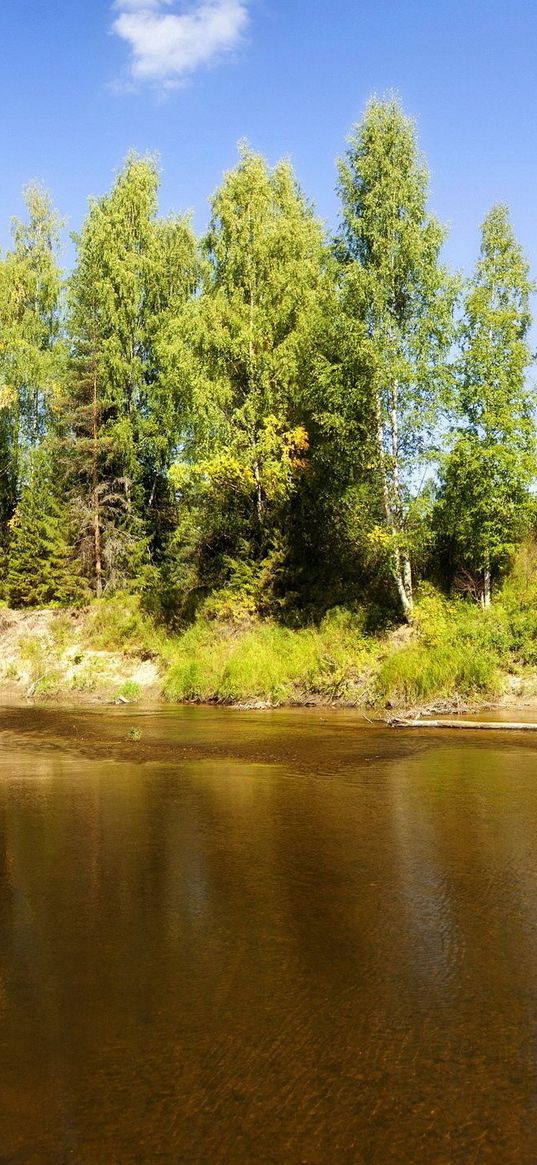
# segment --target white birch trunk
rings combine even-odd
[[[488,609],[491,604],[491,578],[490,561],[488,552],[485,559],[485,564],[483,574],[483,580],[482,603],[483,609]]]
[[[411,563],[408,553],[399,547],[398,541],[402,533],[401,523],[402,513],[402,504],[399,469],[398,428],[398,398],[397,385],[394,385],[391,396],[389,415],[391,453],[392,467],[387,467],[386,460],[380,394],[376,397],[377,440],[381,471],[383,498],[387,528],[394,541],[394,548],[392,552],[392,569],[400,602],[405,619],[410,622],[413,610],[413,595]]]

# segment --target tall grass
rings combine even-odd
[[[434,646],[417,644],[391,654],[381,665],[374,689],[375,702],[406,706],[429,701],[434,698],[466,697],[480,693],[497,694],[502,686],[496,660],[493,655],[478,650],[470,652],[459,644],[439,643]]]
[[[139,596],[122,593],[109,598],[94,601],[88,609],[84,618],[84,640],[86,644],[96,650],[125,652],[129,654],[143,656],[158,655],[164,650],[166,639],[164,632],[157,628],[152,618],[142,609]]]
[[[485,693],[497,694],[502,687],[501,668],[508,669],[513,665],[510,625],[505,609],[501,604],[486,611],[467,601],[453,600],[448,602],[428,587],[423,590],[416,607],[414,636],[409,644],[398,650],[389,650],[379,668],[374,688],[376,702],[408,705],[429,701],[434,698],[466,697]]]
[[[371,665],[372,644],[364,638],[360,619],[346,612],[335,611],[325,618],[320,627],[293,631],[268,622],[236,629],[209,621],[198,621],[176,641],[172,653],[173,661],[167,676],[165,692],[170,700],[239,702],[260,701],[276,704],[317,698],[357,702],[364,694],[364,677]]]
[[[506,673],[537,666],[537,570],[526,566],[515,570],[488,612],[469,601],[445,598],[427,584],[419,592],[413,628],[407,632],[374,636],[365,634],[363,614],[337,609],[329,613],[319,626],[294,631],[270,621],[237,623],[203,616],[179,636],[167,638],[141,610],[136,600],[119,597],[91,609],[88,618],[88,638],[94,646],[136,654],[150,653],[161,657],[165,672],[164,695],[171,701],[278,704],[310,701],[403,706],[427,703],[436,699],[479,698],[495,695],[501,690]]]

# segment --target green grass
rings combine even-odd
[[[52,669],[40,677],[34,685],[32,694],[37,699],[41,699],[45,700],[53,697],[57,697],[62,691],[62,676],[60,670]]]
[[[174,701],[220,701],[226,703],[259,701],[274,704],[320,698],[327,701],[343,699],[351,703],[358,701],[363,687],[363,676],[370,666],[373,644],[364,637],[359,617],[346,612],[334,611],[327,616],[319,628],[292,631],[270,622],[239,628],[208,621],[198,621],[175,642],[171,650],[171,663],[165,686],[166,697]]]
[[[163,655],[169,666],[164,690],[168,700],[233,703],[263,702],[273,705],[311,700],[374,705],[381,707],[423,704],[439,699],[485,699],[498,695],[504,686],[506,673],[519,673],[537,666],[537,572],[532,562],[530,570],[517,567],[488,612],[468,600],[445,598],[427,584],[419,592],[412,630],[371,637],[364,633],[362,615],[338,609],[329,613],[319,627],[291,631],[270,621],[237,625],[202,617],[178,638],[165,644]]]
[[[486,652],[471,653],[458,644],[440,643],[434,646],[418,644],[407,647],[390,655],[382,664],[377,677],[374,692],[376,702],[381,704],[408,705],[427,702],[434,698],[467,697],[478,693],[497,694],[501,688],[500,674],[494,656]]]
[[[342,703],[350,705],[400,706],[423,705],[441,699],[484,700],[501,692],[509,672],[537,687],[537,549],[525,547],[510,576],[486,613],[469,600],[445,598],[427,584],[419,590],[413,626],[377,635],[366,634],[364,612],[334,609],[317,625],[295,631],[268,620],[232,617],[208,607],[188,629],[173,637],[156,625],[134,596],[120,595],[94,603],[84,612],[62,613],[55,618],[48,637],[22,633],[17,658],[10,663],[10,676],[26,674],[42,696],[68,691],[99,692],[107,682],[108,658],[92,658],[92,650],[113,653],[116,674],[129,675],[131,657],[159,660],[165,678],[163,693],[169,701],[216,702],[229,704]],[[135,703],[143,696],[139,685],[126,677],[118,693]],[[77,669],[69,681],[63,678],[67,663]]]
[[[136,703],[140,701],[142,694],[142,690],[139,684],[136,681],[128,680],[123,683],[118,692],[117,695],[127,700],[131,703]]]
[[[87,645],[97,650],[112,651],[120,651],[126,654],[145,656],[161,653],[165,637],[152,620],[141,608],[138,595],[119,594],[111,598],[93,602],[87,612],[84,627],[84,639]]]
[[[503,687],[503,673],[516,672],[520,666],[531,662],[530,633],[537,635],[537,602],[530,616],[526,608],[524,628],[520,630],[521,611],[520,596],[516,587],[501,594],[486,612],[470,601],[444,599],[430,587],[423,587],[416,606],[414,634],[410,643],[400,649],[387,653],[380,666],[374,688],[375,700],[381,704],[408,705],[429,701],[434,698],[475,697],[482,695],[497,695]]]

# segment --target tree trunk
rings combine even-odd
[[[406,597],[405,615],[408,617],[412,614],[414,606],[413,593],[412,572],[410,559],[407,552],[402,553],[402,571],[403,585]]]
[[[96,587],[96,597],[101,599],[103,590],[102,583],[102,565],[101,544],[99,507],[98,502],[96,500],[94,516],[94,545],[95,565]]]
[[[397,384],[392,391],[389,414],[391,454],[392,465],[388,467],[385,449],[380,394],[376,398],[377,441],[381,473],[384,509],[387,527],[394,543],[392,554],[392,570],[403,614],[407,622],[411,621],[414,606],[413,595],[411,562],[407,551],[400,548],[398,542],[402,534],[402,505],[399,474],[399,466],[397,400]]]
[[[92,466],[93,504],[94,552],[96,598],[102,597],[102,554],[98,471],[98,396],[97,375],[94,371],[93,380],[92,414],[93,460]]]
[[[263,529],[264,506],[263,493],[261,483],[259,464],[255,459],[253,468],[254,472],[254,477],[256,485],[256,505],[257,513],[260,529]]]
[[[411,621],[414,606],[412,588],[411,564],[407,554],[401,552],[397,547],[393,553],[393,572],[397,590],[404,616],[408,623]],[[394,526],[391,530],[395,537],[396,531]]]
[[[483,609],[488,609],[491,604],[491,579],[490,560],[488,552],[485,557],[485,562],[483,574],[483,582],[482,603]]]

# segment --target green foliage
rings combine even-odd
[[[474,589],[487,602],[490,597],[490,575],[504,572],[517,546],[528,529],[530,514],[529,486],[535,474],[535,429],[533,415],[535,396],[526,379],[532,357],[527,340],[531,321],[529,301],[533,287],[526,262],[512,230],[505,206],[494,207],[483,224],[481,254],[475,276],[467,292],[461,331],[462,348],[457,367],[453,445],[443,464],[436,524],[452,562],[452,570],[473,581]]]
[[[0,377],[1,399],[5,408],[13,405],[21,438],[34,443],[44,436],[51,402],[57,389],[60,366],[58,358],[60,322],[59,318],[60,272],[55,254],[61,223],[53,208],[48,194],[35,184],[24,191],[28,217],[26,223],[15,218],[12,229],[13,247],[0,265]]]
[[[507,653],[508,641],[496,615],[484,617],[475,605],[467,602],[448,603],[432,591],[416,603],[415,622],[417,637],[405,646],[391,650],[382,663],[377,676],[374,689],[375,698],[378,702],[406,706],[436,699],[474,696],[480,693],[494,694],[500,690],[499,668]]]
[[[102,688],[97,652],[158,659],[169,668],[169,697],[277,703],[286,700],[425,700],[494,690],[499,673],[537,664],[537,594],[533,566],[522,579],[516,550],[534,522],[535,441],[534,396],[528,385],[531,278],[503,206],[486,217],[478,270],[466,290],[459,326],[453,326],[459,283],[441,264],[444,231],[428,210],[428,179],[413,125],[394,99],[370,102],[340,165],[341,227],[331,246],[287,161],[273,167],[246,146],[212,199],[209,229],[198,243],[187,217],[158,218],[158,169],[153,159],[130,154],[106,196],[94,200],[77,239],[75,268],[63,291],[56,253],[60,225],[46,193],[29,187],[26,222],[14,222],[12,248],[0,258],[0,601],[19,606],[91,604],[75,629],[75,617],[51,624],[49,645],[32,681],[53,688],[57,660],[79,691]],[[448,603],[423,587],[414,613],[415,581],[430,577],[487,603],[492,578],[499,594],[492,614],[470,601]],[[403,634],[393,626],[402,615],[411,625]]]
[[[176,313],[183,299],[193,291],[197,277],[195,246],[190,227],[184,220],[156,220],[158,177],[153,161],[130,155],[109,195],[91,203],[89,214],[78,240],[78,261],[69,286],[69,328],[71,355],[58,429],[59,446],[71,480],[72,493],[78,500],[81,549],[87,572],[97,594],[147,582],[150,547],[158,549],[170,494],[166,476],[179,427],[174,393],[163,392],[161,363],[157,354],[160,334],[170,313]]]
[[[40,699],[45,700],[57,696],[62,690],[62,673],[58,670],[51,670],[40,676],[33,686],[32,695],[35,699]]]
[[[12,229],[13,247],[0,262],[0,545],[5,549],[8,539],[7,524],[12,517],[22,488],[25,458],[29,447],[35,446],[44,436],[50,423],[62,368],[64,352],[60,332],[60,272],[56,255],[60,224],[47,193],[34,184],[25,190],[27,221],[13,220]]]
[[[130,703],[138,703],[142,694],[142,690],[139,684],[132,680],[128,680],[123,683],[118,692],[117,695],[125,699]]]
[[[104,601],[93,603],[89,609],[85,625],[85,642],[95,650],[118,651],[148,659],[159,651],[162,639],[150,616],[142,610],[139,596],[126,593],[122,593]]]
[[[340,191],[342,202],[342,230],[337,246],[341,265],[342,307],[352,339],[355,385],[351,408],[368,418],[371,495],[377,517],[376,548],[384,553],[405,615],[410,615],[413,600],[411,563],[420,487],[415,484],[428,476],[424,470],[434,448],[433,435],[447,381],[447,354],[452,334],[452,312],[458,284],[440,263],[439,256],[444,237],[443,229],[427,210],[427,173],[417,148],[414,126],[394,100],[369,102],[363,121],[353,131],[345,159],[340,164]]]
[[[237,167],[229,173],[213,199],[211,224],[203,246],[206,258],[202,294],[188,304],[180,317],[170,325],[167,354],[170,378],[186,385],[187,422],[181,456],[170,474],[181,516],[178,538],[170,546],[169,575],[175,575],[187,609],[189,594],[202,597],[207,585],[226,586],[230,579],[229,562],[241,557],[259,564],[281,539],[286,516],[298,484],[307,467],[309,437],[301,416],[305,353],[319,294],[325,278],[325,253],[321,228],[299,189],[289,163],[281,163],[271,172],[264,160],[244,146]],[[189,547],[187,564],[180,550],[185,541]]]
[[[10,523],[10,538],[7,580],[7,598],[13,607],[43,607],[53,603],[72,604],[84,600],[85,592],[78,565],[72,550],[72,530],[73,518],[69,507],[59,499],[51,463],[43,449],[33,455],[20,502]]]
[[[200,619],[177,641],[171,654],[172,663],[167,677],[165,690],[169,699],[177,700],[238,702],[258,701],[276,704],[318,697],[325,700],[345,698],[352,703],[363,699],[374,650],[373,644],[364,638],[362,619],[343,611],[335,611],[326,616],[319,628],[292,631],[270,622],[235,630]]]
[[[109,679],[106,665],[102,658],[89,656],[88,658],[81,656],[78,661],[75,657],[71,662],[77,666],[70,680],[70,690],[76,693],[88,694],[104,690],[108,692],[109,684]]]
[[[537,666],[537,563],[534,550],[527,544],[518,557],[515,570],[501,591],[495,604],[483,612],[475,602],[463,599],[447,600],[429,587],[422,586],[416,607],[414,636],[408,644],[387,654],[380,667],[375,686],[375,698],[382,702],[405,705],[425,702],[439,698],[469,697],[484,693],[495,695],[502,687],[501,673],[518,673],[520,669]]]
[[[53,679],[56,674],[52,661],[50,650],[50,644],[46,637],[35,634],[26,634],[21,637],[18,647],[18,671],[30,681],[29,693],[34,694],[37,686],[43,682],[47,687],[47,676],[52,675]]]

